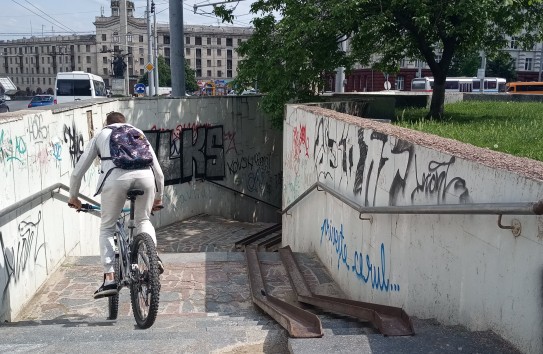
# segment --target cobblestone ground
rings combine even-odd
[[[244,223],[206,215],[200,215],[157,230],[157,241],[160,255],[165,265],[166,271],[161,276],[161,290],[159,315],[194,316],[207,316],[211,314],[231,314],[255,311],[250,295],[245,257],[244,252],[223,252],[232,250],[236,241],[270,226],[265,223]],[[99,257],[68,258],[59,269],[53,274],[20,316],[18,320],[41,320],[65,318],[80,319],[98,317],[107,318],[107,299],[93,300],[92,295],[102,282]],[[295,303],[290,282],[277,253],[265,253],[262,258],[262,273],[268,285],[267,292],[288,302]],[[341,295],[331,278],[318,260],[310,255],[297,255],[302,270],[310,287],[319,293],[334,296]],[[121,289],[119,316],[132,316],[128,288]]]

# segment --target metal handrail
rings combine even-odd
[[[229,187],[213,181],[207,179],[203,179],[203,180],[231,191],[254,200],[259,203],[261,203],[274,208],[278,210],[278,211],[281,210],[281,207],[272,204],[254,197],[245,193]]]
[[[360,213],[361,214],[474,214],[497,215],[543,215],[543,199],[536,202],[510,203],[490,203],[456,204],[423,205],[407,206],[385,206],[369,207],[363,206],[349,199],[322,183],[317,181],[303,193],[286,207],[281,213],[285,214],[295,205],[315,189],[322,190],[332,195]]]
[[[48,199],[55,198],[58,193],[55,193],[55,190],[62,189],[69,192],[69,187],[61,183],[57,183],[44,189],[9,206],[9,207],[0,210],[0,225],[2,225],[9,220],[3,220],[4,216],[9,214],[27,205],[28,204],[40,199],[42,203],[48,200]],[[80,194],[77,197],[95,205],[100,206],[100,204],[92,199],[84,195]]]

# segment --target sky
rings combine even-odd
[[[0,40],[16,39],[34,36],[49,36],[59,34],[93,34],[95,30],[93,22],[103,11],[103,16],[111,16],[110,0],[2,0],[2,4],[0,16]],[[183,0],[184,15],[184,23],[188,25],[230,25],[221,23],[212,13],[212,6],[204,6],[208,4],[221,2],[223,0]],[[246,27],[251,26],[250,22],[253,16],[250,12],[250,5],[256,0],[240,0],[224,5],[228,8],[235,8],[234,13],[236,19],[232,25]],[[169,0],[154,0],[158,23],[169,23]],[[147,6],[147,0],[134,0],[135,10],[135,17],[143,17]],[[199,6],[195,15],[194,10],[195,4]]]

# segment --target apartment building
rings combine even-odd
[[[96,35],[82,35],[21,38],[14,40],[0,41],[0,76],[9,76],[19,89],[31,93],[40,93],[53,92],[56,73],[68,71],[82,71],[89,72],[102,76],[107,86],[110,86],[113,75],[113,63],[120,55],[127,65],[129,80],[129,89],[133,91],[133,86],[146,71],[145,67],[149,62],[148,51],[147,18],[134,17],[134,2],[127,1],[127,19],[126,42],[121,38],[120,1],[112,0],[110,16],[100,16],[95,18]],[[253,32],[252,28],[186,25],[184,29],[184,54],[189,64],[196,73],[196,79],[202,82],[217,81],[228,81],[235,78],[239,57],[236,50],[240,44],[251,36]],[[158,55],[163,56],[169,65],[171,48],[169,25],[165,24],[156,24]]]

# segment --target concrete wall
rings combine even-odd
[[[194,99],[155,99],[103,100],[75,105],[64,104],[41,110],[37,109],[0,114],[0,211],[59,182],[68,185],[71,171],[92,135],[102,127],[107,112],[122,111],[132,123],[143,130],[153,143],[168,180],[168,185],[165,190],[165,208],[152,220],[156,228],[201,213],[207,213],[244,221],[278,222],[280,218],[273,208],[198,179],[209,179],[273,205],[280,207],[281,194],[282,136],[269,125],[268,119],[257,110],[258,98],[229,96]],[[24,306],[66,256],[98,255],[99,218],[87,214],[77,214],[60,199],[36,200],[0,218],[0,320],[14,320]],[[99,170],[98,160],[88,171],[82,184],[81,194],[94,196]]]
[[[543,353],[543,218],[538,216],[504,216],[502,223],[509,225],[514,217],[522,224],[522,234],[516,239],[510,231],[498,228],[496,215],[400,215],[374,214],[372,222],[361,220],[358,213],[331,195],[315,190],[283,217],[283,245],[289,244],[296,252],[315,252],[351,299],[403,307],[411,316],[436,319],[445,324],[461,324],[472,330],[493,330],[526,353]],[[396,206],[536,201],[543,198],[543,163],[517,158],[453,141],[315,107],[288,105],[284,128],[284,162],[283,209],[292,202],[318,179],[348,199],[365,206]]]

